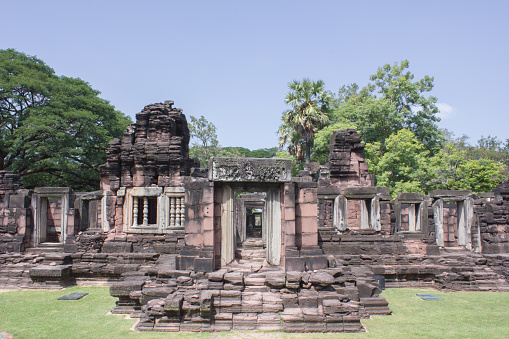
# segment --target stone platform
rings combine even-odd
[[[110,289],[111,296],[119,298],[111,313],[124,313],[140,319],[135,328],[141,331],[178,331],[189,332],[243,330],[274,330],[290,332],[358,332],[364,330],[359,320],[372,314],[390,314],[387,301],[379,296],[380,290],[373,277],[373,272],[368,269],[356,270],[337,268],[320,270],[313,272],[285,272],[279,267],[271,266],[264,262],[247,262],[239,260],[217,271],[204,274],[193,273],[189,271],[169,270],[156,266],[152,271],[124,273],[124,281],[113,284]]]

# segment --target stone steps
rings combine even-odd
[[[110,294],[120,299],[111,313],[131,313],[140,319],[136,326],[138,331],[189,331],[193,332],[243,330],[271,330],[291,332],[357,332],[363,330],[360,319],[371,314],[390,314],[385,298],[371,297],[362,302],[358,298],[367,291],[371,296],[369,270],[354,272],[362,277],[357,287],[353,285],[355,278],[349,271],[345,272],[338,268],[309,273],[286,272],[280,267],[250,262],[242,264],[237,261],[216,271],[207,273],[205,279],[185,271],[170,271],[150,277],[125,275],[126,280],[112,285]]]
[[[64,252],[64,248],[62,244],[58,243],[42,243],[38,245],[35,247],[29,248],[25,251],[28,253],[40,254],[45,253],[62,253]]]
[[[465,248],[466,247],[460,246],[455,246],[453,247],[444,247],[440,249],[441,253],[444,254],[456,254],[473,253]]]
[[[242,263],[253,262],[257,262],[264,263],[266,259],[266,250],[264,247],[264,243],[262,239],[258,238],[247,238],[236,250],[236,258]]]

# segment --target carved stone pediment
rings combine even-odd
[[[209,180],[213,181],[232,182],[287,182],[291,181],[291,160],[287,159],[269,159],[247,158],[212,158],[209,163]]]

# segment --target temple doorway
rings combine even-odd
[[[69,211],[71,203],[70,198],[72,194],[69,188],[39,187],[34,190],[32,197],[32,205],[34,216],[34,237],[31,242],[31,246],[38,247],[48,247],[63,246],[67,232]]]
[[[246,238],[261,238],[263,230],[263,220],[262,216],[263,212],[263,209],[257,208],[246,208],[245,212],[246,234]]]
[[[221,243],[221,265],[225,265],[234,260],[265,261],[272,265],[279,265],[281,252],[281,214],[280,191],[279,185],[264,186],[254,185],[240,185],[223,185],[221,226],[222,230]]]
[[[236,219],[237,241],[235,253],[236,260],[241,260],[258,261],[262,262],[266,260],[266,232],[263,214],[265,209],[265,203],[267,195],[266,192],[236,192],[236,199],[235,203]]]

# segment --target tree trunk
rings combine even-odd
[[[305,170],[310,170],[310,158],[311,148],[311,144],[310,140],[306,140],[305,144],[306,144],[305,164]]]
[[[7,153],[1,150],[0,151],[0,170],[4,170],[4,160],[7,155]]]

